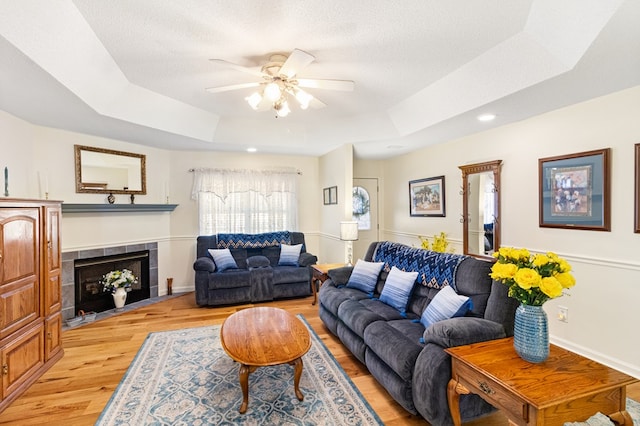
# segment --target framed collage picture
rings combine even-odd
[[[539,159],[539,227],[546,227],[606,231],[611,230],[610,215],[610,171],[609,167],[610,149],[604,149]]]

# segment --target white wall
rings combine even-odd
[[[320,250],[318,253],[319,263],[333,263],[346,262],[346,243],[340,240],[340,221],[351,220],[352,214],[352,206],[351,195],[353,183],[353,146],[348,143],[320,157],[319,164],[319,180],[321,188],[317,198],[319,203],[316,208],[321,210],[320,220],[321,238]],[[322,197],[322,189],[337,185],[338,204],[324,205]]]
[[[457,252],[461,252],[462,228],[460,222],[462,203],[460,194],[461,174],[458,165],[501,159],[502,246],[528,247],[532,251],[553,251],[567,258],[572,265],[577,282],[570,295],[545,303],[545,309],[550,317],[551,341],[640,377],[640,340],[636,329],[638,322],[637,305],[640,298],[640,234],[633,233],[634,197],[634,143],[640,143],[640,87],[631,89],[558,110],[517,123],[428,148],[386,161],[384,165],[385,222],[383,238],[417,245],[417,235],[430,235],[443,231],[449,233]],[[538,159],[611,147],[612,209],[612,232],[543,228],[538,227]],[[409,218],[407,186],[409,180],[441,175],[446,177],[446,218]],[[569,323],[562,323],[555,319],[558,305],[569,307]]]

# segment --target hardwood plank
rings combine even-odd
[[[63,331],[62,338],[65,355],[27,391],[0,414],[0,425],[45,425],[84,426],[94,424],[147,336],[149,332],[195,327],[222,323],[228,315],[254,305],[241,305],[228,307],[208,308],[197,307],[193,293],[188,293],[180,296],[101,320],[70,330]],[[264,303],[255,306],[273,306],[288,310],[294,314],[302,314],[354,382],[364,396],[386,425],[429,425],[418,416],[412,416],[390,398],[384,389],[377,383],[364,366],[343,347],[339,340],[326,329],[319,318],[317,306],[310,305],[314,297],[310,296],[306,298]],[[465,425],[471,426],[499,426],[508,424],[506,419],[498,412]],[[627,396],[640,401],[640,383],[627,388]]]

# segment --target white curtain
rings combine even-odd
[[[199,235],[210,235],[218,233],[257,233],[290,230],[297,230],[297,173],[293,170],[287,171],[226,170],[222,169],[196,169],[194,173],[194,183],[191,197],[199,202]]]

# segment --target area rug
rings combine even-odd
[[[565,423],[565,426],[615,426],[615,424],[606,416],[601,413],[597,413],[584,422],[577,422]],[[629,398],[626,398],[626,409],[629,414],[633,420],[633,425],[640,426],[640,403]]]
[[[238,412],[242,399],[238,373],[239,365],[227,356],[220,344],[220,326],[211,326],[163,332],[150,333],[96,423],[101,426],[114,425],[352,425],[379,425],[383,424],[326,347],[303,318],[299,316],[310,331],[312,347],[303,357],[304,367],[299,386],[304,395],[304,401],[298,401],[294,393],[293,366],[287,365],[259,368],[249,375],[249,406],[245,415]]]

